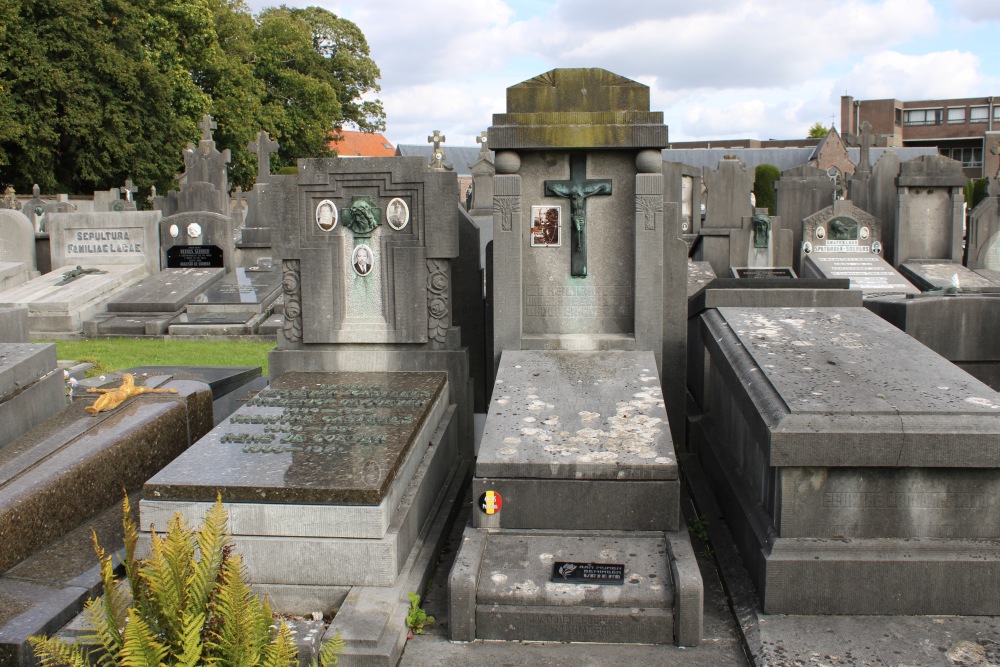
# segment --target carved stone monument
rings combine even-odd
[[[473,527],[467,528],[450,579],[450,636],[454,640],[490,639],[698,644],[701,637],[701,582],[679,514],[675,442],[683,442],[683,385],[679,382],[661,386],[660,377],[683,375],[687,276],[686,245],[680,237],[680,202],[668,199],[661,151],[668,137],[661,113],[650,112],[648,87],[601,69],[556,69],[507,89],[507,113],[495,115],[488,139],[495,152],[493,315],[497,374],[473,480]],[[648,573],[638,585],[625,585],[625,572]]]

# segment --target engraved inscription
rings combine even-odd
[[[627,285],[529,285],[525,284],[524,307],[525,316],[539,318],[590,318],[627,317],[632,313],[632,287]]]

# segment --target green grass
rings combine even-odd
[[[262,366],[263,375],[268,375],[267,353],[276,346],[273,342],[217,341],[174,341],[158,339],[117,338],[75,341],[59,341],[39,340],[33,342],[51,342],[56,344],[58,359],[94,363],[95,367],[88,372],[88,378],[136,366],[174,365],[191,366]]]

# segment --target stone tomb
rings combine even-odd
[[[9,209],[0,209],[0,292],[15,287],[39,275],[36,269],[35,235],[30,221],[23,213]]]
[[[98,315],[84,323],[84,334],[89,335],[123,335],[134,336],[166,334],[170,323],[191,300],[224,277],[226,271],[222,268],[179,268],[164,270],[143,280],[107,303],[107,312]]]
[[[224,268],[230,271],[235,265],[234,255],[236,230],[233,218],[222,214],[204,211],[194,211],[174,214],[161,220],[159,228],[161,248],[161,263],[164,268]]]
[[[82,270],[100,273],[84,273],[74,276],[75,267],[66,267],[49,273],[0,294],[0,307],[27,306],[29,310],[29,328],[33,334],[76,332],[81,330],[84,322],[105,310],[106,303],[121,291],[137,282],[147,275],[143,264],[105,265],[86,265]]]
[[[278,297],[282,288],[282,274],[278,269],[258,270],[254,268],[236,268],[188,303],[186,311],[170,322],[168,331],[172,335],[235,335],[256,333],[259,326],[270,315],[269,308]]]
[[[54,344],[40,344],[0,342],[0,423],[3,427],[0,431],[0,449],[66,406],[65,385],[61,371],[57,368],[56,349]],[[18,313],[6,311],[11,318]]]
[[[850,278],[851,289],[867,293],[915,293],[919,291],[882,258],[884,248],[881,239],[881,221],[855,206],[850,201],[838,200],[829,206],[803,220],[802,244],[800,265],[802,278]]]
[[[166,520],[180,510],[190,522],[199,520],[219,490],[227,507],[237,550],[244,557],[253,581],[275,597],[292,586],[316,587],[309,592],[340,608],[331,630],[348,641],[348,654],[375,653],[385,662],[364,663],[394,665],[405,641],[406,592],[422,589],[443,529],[438,517],[443,507],[452,507],[469,468],[458,455],[457,418],[445,372],[330,373],[291,373],[282,375],[146,484],[141,505],[141,526],[166,525]]]
[[[937,290],[949,290],[956,289],[965,292],[1000,292],[1000,284],[960,264],[941,260],[924,260],[912,259],[899,265],[900,273],[917,287],[924,291]]]
[[[653,353],[509,351],[502,358],[473,480],[473,530],[466,529],[464,544],[450,576],[452,640],[486,639],[699,644],[701,632],[701,582],[680,517],[677,464]],[[613,586],[558,579],[552,571],[556,562],[597,564],[596,570],[619,570],[624,577]]]
[[[921,157],[901,163],[897,183],[899,188],[897,222],[894,243],[894,262],[896,266],[913,259],[942,259],[961,264],[963,254],[964,198],[963,188],[967,181],[961,162],[939,155]]]
[[[971,214],[968,237],[967,262],[968,268],[975,270],[984,269],[995,272],[1000,271],[1000,196],[989,196],[981,201]]]
[[[933,614],[994,615],[1000,612],[1000,524],[995,513],[1000,501],[1000,395],[876,315],[863,308],[720,308],[699,316],[709,385],[703,419],[691,426],[702,443],[699,455],[720,497],[730,527],[767,614]]]

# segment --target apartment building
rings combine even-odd
[[[841,97],[841,134],[849,145],[857,145],[862,123],[867,122],[871,124],[876,146],[895,147],[936,147],[941,154],[962,161],[967,177],[996,176],[1000,157],[997,153],[1000,145],[1000,98],[986,97],[937,100],[903,101],[893,99],[871,100],[855,100],[850,94]]]

